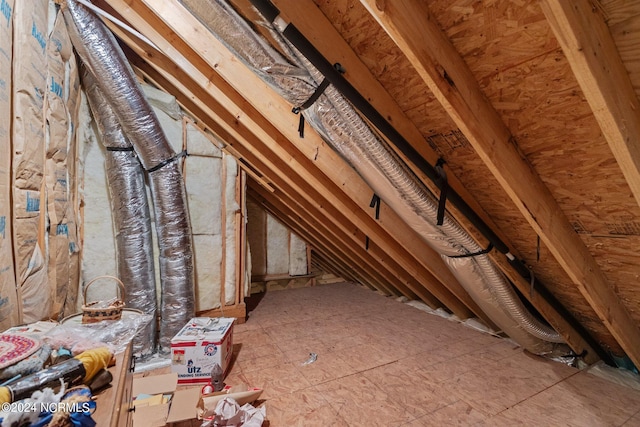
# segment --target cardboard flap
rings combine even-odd
[[[167,394],[172,393],[176,390],[178,378],[178,373],[169,373],[171,374],[156,375],[134,378],[132,388],[132,396],[136,396],[140,394]]]
[[[162,427],[166,425],[166,421],[169,408],[169,403],[160,405],[136,407],[135,412],[133,412],[133,427]]]
[[[169,414],[165,422],[169,423],[178,422],[197,418],[197,405],[200,395],[201,387],[192,387],[190,388],[176,391],[173,396]]]

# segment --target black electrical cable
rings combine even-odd
[[[411,145],[342,75],[306,38],[293,24],[288,23],[285,28],[281,28],[283,36],[302,53],[324,77],[328,81],[385,136],[441,190],[447,186],[446,182],[433,166],[426,161]],[[458,193],[448,186],[447,193],[447,198],[500,253],[511,255],[508,247]],[[538,293],[560,314],[593,349],[604,362],[612,366],[616,366],[611,357],[591,335],[555,297],[548,289],[539,283],[537,289]],[[274,23],[280,14],[279,9],[269,0],[249,0],[252,4],[270,23]],[[508,257],[509,262],[523,278],[529,280],[531,273],[522,261]]]

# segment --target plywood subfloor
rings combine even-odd
[[[235,362],[225,382],[232,385],[241,382],[265,388],[261,400],[266,409],[270,426],[413,426],[471,425],[502,426],[520,425],[543,426],[640,426],[640,392],[602,379],[559,363],[547,361],[526,353],[508,341],[486,335],[456,323],[434,316],[352,284],[341,283],[267,293],[244,325],[236,325],[234,336]],[[302,365],[312,351],[318,355],[316,363]]]

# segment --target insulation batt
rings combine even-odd
[[[129,150],[132,146],[125,136],[119,123],[111,107],[106,101],[92,74],[83,68],[82,80],[86,91],[89,104],[102,136],[101,140],[106,149],[106,167],[111,206],[114,217],[114,226],[116,234],[117,263],[118,275],[126,287],[125,302],[127,307],[138,309],[155,317],[157,308],[154,264],[153,263],[151,222],[145,184],[144,172],[136,156],[134,151],[116,151],[120,149]],[[151,336],[141,336],[134,340],[134,354],[138,357],[152,354],[156,331],[156,322],[152,321],[149,330]]]
[[[307,120],[362,177],[381,198],[431,246],[441,254],[445,262],[475,301],[491,319],[519,344],[536,354],[548,354],[554,351],[567,352],[569,347],[558,344],[564,341],[557,332],[539,321],[525,309],[510,284],[486,255],[464,258],[449,258],[454,255],[463,255],[480,251],[481,247],[447,214],[443,227],[435,226],[437,205],[433,196],[424,185],[362,119],[349,103],[334,87],[330,85],[311,107],[303,112]],[[248,66],[276,91],[295,106],[299,106],[310,98],[323,78],[311,64],[272,29],[272,34],[289,57],[284,57],[254,32],[250,25],[224,0],[180,0],[196,16]]]
[[[193,272],[193,254],[184,183],[175,154],[161,128],[157,118],[143,94],[131,68],[113,35],[91,11],[73,0],[68,0],[61,5],[73,45],[90,72],[95,76],[99,87],[118,118],[125,135],[134,146],[144,168],[148,170],[163,164],[159,169],[149,173],[160,250],[159,259],[162,294],[161,298],[160,351],[164,353],[169,352],[171,339],[195,314],[195,298]]]

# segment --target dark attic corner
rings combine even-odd
[[[640,3],[611,0],[444,1],[311,0],[0,0],[0,331],[0,421],[2,426],[241,426],[640,425],[640,172],[640,120],[638,59]]]

